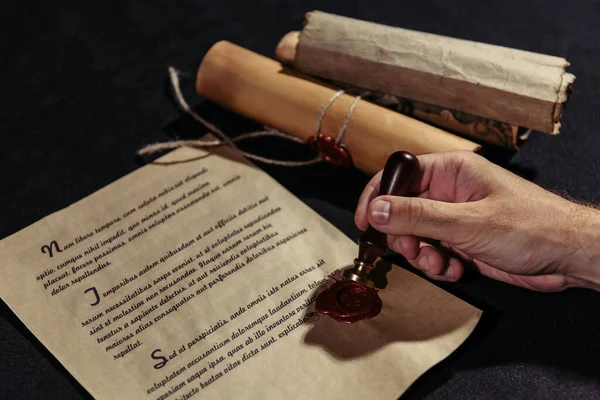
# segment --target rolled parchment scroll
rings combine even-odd
[[[551,134],[559,133],[561,119],[575,76],[565,71],[570,62],[563,58],[388,26],[317,11],[307,13],[304,26],[300,32],[290,32],[282,38],[276,50],[276,58],[302,72],[349,87],[354,87],[373,91],[374,101],[406,114],[452,131],[460,132],[479,141],[514,148],[519,128],[530,129]]]
[[[306,141],[314,135],[323,108],[340,89],[285,67],[281,63],[226,41],[222,41],[215,44],[206,54],[197,71],[196,90],[199,95],[236,113]],[[427,124],[362,99],[355,106],[343,137],[343,145],[351,156],[354,166],[369,174],[374,174],[382,169],[390,154],[401,149],[417,155],[428,153],[456,150],[479,151],[480,145]],[[334,101],[321,120],[321,133],[336,138],[355,100],[354,96],[343,94]]]

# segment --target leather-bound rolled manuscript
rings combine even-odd
[[[371,175],[382,169],[390,154],[401,149],[417,155],[427,153],[456,150],[479,151],[480,145],[402,114],[349,94],[341,93],[339,88],[289,68],[276,61],[226,41],[215,43],[205,56],[198,70],[196,80],[196,91],[203,97],[236,113],[286,133],[309,143],[320,133],[327,139],[322,145],[337,146],[333,141],[343,135],[343,141],[337,144],[349,155],[352,165]]]
[[[563,58],[388,26],[316,11],[307,13],[303,30],[290,32],[282,38],[276,50],[277,59],[299,71],[333,82],[343,87],[370,91],[370,100],[402,113],[471,138],[480,143],[488,143],[509,148],[517,147],[519,135],[524,131],[533,130],[550,134],[558,134],[565,103],[570,95],[575,76],[565,71],[570,62]]]

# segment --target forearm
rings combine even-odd
[[[585,287],[600,291],[600,210],[589,206],[576,204],[573,209],[572,227],[573,231],[572,249],[573,253],[567,257],[568,267],[567,265],[568,276],[574,285],[580,287]]]

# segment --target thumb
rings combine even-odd
[[[369,223],[373,228],[383,233],[400,236],[405,234],[453,243],[458,237],[473,229],[473,213],[469,203],[455,203],[443,202],[416,197],[380,196],[372,200],[369,205],[367,214]]]

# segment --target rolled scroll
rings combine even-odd
[[[340,89],[285,67],[281,63],[226,41],[217,42],[207,53],[198,68],[196,79],[196,90],[199,95],[236,113],[306,141],[315,136],[316,126],[323,108]],[[336,138],[351,108],[355,104],[343,138],[343,145],[350,155],[354,166],[369,174],[374,174],[382,169],[390,154],[398,150],[408,151],[416,155],[429,153],[456,150],[479,151],[480,145],[378,105],[365,101],[355,102],[356,97],[343,93],[334,101],[321,119],[321,133]]]
[[[307,14],[302,32],[290,32],[282,38],[276,50],[276,58],[300,71],[348,87],[354,87],[373,91],[373,101],[449,130],[462,133],[478,141],[508,147],[516,147],[518,134],[527,129],[553,134],[559,133],[561,119],[575,76],[566,72],[569,62],[563,58],[388,26],[316,11]]]

